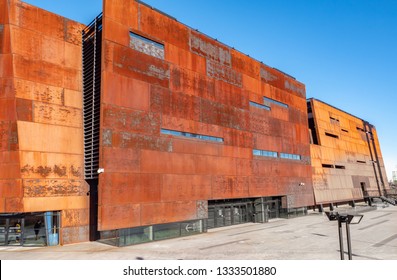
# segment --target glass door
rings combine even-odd
[[[4,246],[7,245],[8,235],[8,219],[0,219],[0,246]]]
[[[6,220],[5,233],[5,245],[10,246],[19,246],[23,245],[23,237],[22,239],[23,233],[23,219],[19,218],[7,218]]]
[[[24,242],[24,246],[45,246],[46,244],[46,233],[44,225],[44,218],[42,214],[40,215],[25,216],[24,221],[24,236],[23,234]]]

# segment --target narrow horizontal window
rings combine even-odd
[[[270,103],[286,108],[288,108],[288,105],[286,104],[275,100],[267,97],[263,97],[265,102]]]
[[[164,129],[161,129],[161,133],[164,134],[168,135],[179,136],[183,137],[192,138],[210,141],[219,142],[224,142],[224,140],[223,138],[205,135],[191,133],[187,132]]]
[[[365,161],[357,160],[357,163],[361,163],[365,164],[367,162]]]
[[[338,119],[333,117],[330,117],[330,120],[331,124],[339,125],[340,124]]]
[[[338,169],[345,169],[345,166],[339,165],[335,165],[335,168]]]
[[[250,105],[251,106],[266,110],[270,111],[272,109],[268,106],[264,105],[250,101],[249,103]]]
[[[292,154],[284,153],[280,153],[280,158],[286,159],[297,160],[301,160],[301,156],[300,155]]]
[[[253,155],[258,156],[270,157],[277,158],[277,152],[270,151],[264,150],[253,149]]]
[[[334,166],[330,164],[322,164],[322,167],[325,168],[334,168]]]
[[[325,132],[325,135],[333,138],[337,138],[338,140],[339,136],[336,135],[331,133]]]
[[[362,132],[365,132],[363,128],[357,127],[356,128],[356,129]]]
[[[342,129],[340,130],[346,133],[350,132],[349,131],[345,129]]]
[[[132,32],[130,32],[130,46],[131,48],[143,53],[147,54],[160,59],[164,59],[164,45],[152,40]]]

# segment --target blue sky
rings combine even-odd
[[[279,69],[295,77],[306,85],[307,97],[314,97],[372,123],[377,129],[388,176],[390,181],[392,170],[397,170],[397,129],[396,125],[397,87],[397,1],[393,0],[250,0],[243,1],[221,0],[202,0],[198,1],[178,0],[145,0],[146,3],[176,18],[181,22],[243,52],[268,65]],[[55,0],[27,0],[26,2],[86,24],[102,11],[102,0]]]

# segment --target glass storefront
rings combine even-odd
[[[188,221],[148,226],[108,231],[104,231],[100,232],[100,242],[115,246],[126,246],[160,240],[198,234],[208,231],[204,220],[195,220],[193,221]]]
[[[208,228],[214,228],[239,224],[252,222],[259,223],[267,222],[271,219],[275,219],[280,217],[281,210],[281,197],[263,197],[261,198],[257,198],[235,199],[225,200],[209,201],[208,206]]]
[[[59,212],[45,212],[43,213],[24,213],[2,214],[0,216],[0,246],[42,246],[54,246],[59,244]]]
[[[100,232],[100,242],[115,246],[126,246],[167,239],[203,233],[208,229],[253,222],[258,223],[265,223],[272,219],[281,218],[288,218],[295,217],[307,214],[307,208],[287,209],[282,208],[282,197],[260,197],[258,198],[252,198],[208,201],[208,219],[162,224],[115,230]]]
[[[209,228],[213,228],[227,226],[244,223],[252,222],[254,213],[253,210],[253,203],[250,201],[236,201],[222,202],[224,201],[216,203],[217,202],[210,202],[208,208],[208,219],[207,223]]]

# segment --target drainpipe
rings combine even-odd
[[[379,175],[383,189],[384,194],[386,194],[385,185],[383,178],[379,161],[379,159],[376,147],[375,142],[372,131],[372,125],[371,125],[368,123],[370,135],[371,135],[372,144],[374,149],[374,152],[378,169]]]
[[[364,127],[364,133],[365,133],[368,146],[370,154],[372,165],[373,165],[374,173],[377,185],[380,197],[382,194],[380,187],[378,178],[375,164],[374,159],[373,153],[372,152],[371,143],[368,134],[371,132],[367,131],[367,125],[370,127],[369,123],[365,121],[363,121]]]

